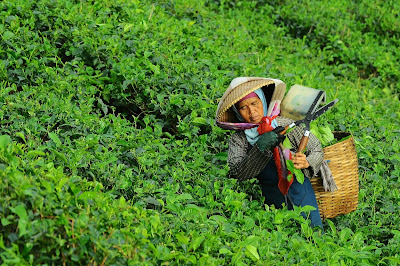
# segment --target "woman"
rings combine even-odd
[[[229,173],[231,177],[241,180],[253,178],[258,178],[266,204],[273,205],[277,208],[282,208],[284,203],[290,210],[295,206],[304,206],[308,205],[312,206],[316,209],[310,212],[309,218],[313,227],[318,226],[322,228],[322,223],[314,191],[310,182],[309,178],[305,178],[303,185],[295,179],[289,188],[285,196],[278,187],[279,178],[277,168],[274,160],[272,151],[285,137],[278,133],[285,128],[282,127],[290,124],[293,120],[279,116],[271,122],[273,130],[260,135],[256,127],[236,131],[231,137],[229,141],[228,162],[230,169]],[[247,94],[229,108],[235,115],[239,123],[249,124],[253,124],[257,125],[261,123],[263,117],[267,116],[268,110],[267,101],[263,89],[259,88],[253,92]],[[317,174],[323,161],[323,154],[320,142],[314,135],[310,135],[305,153],[295,153],[292,160],[295,168],[301,169],[306,177],[312,177]],[[294,148],[297,147],[303,134],[302,128],[296,128],[286,135]],[[234,80],[231,84],[235,82],[240,85],[240,82]]]

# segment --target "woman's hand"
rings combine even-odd
[[[292,160],[296,169],[304,169],[309,167],[310,166],[306,158],[306,155],[302,153],[298,152],[300,153],[293,154],[293,156]]]

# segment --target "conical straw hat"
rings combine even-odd
[[[269,102],[268,113],[269,115],[272,111],[272,109],[275,105],[276,102],[279,106],[284,96],[286,89],[286,84],[280,80],[276,79],[256,77],[240,77],[234,79],[229,86],[221,98],[216,112],[216,121],[218,126],[220,122],[225,123],[232,123],[239,122],[236,117],[234,113],[230,108],[242,98],[248,94],[262,87],[265,93],[267,89],[268,90],[273,90],[271,101]]]

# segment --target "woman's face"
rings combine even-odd
[[[246,122],[256,124],[260,123],[262,119],[264,111],[263,112],[263,108],[262,101],[257,97],[254,97],[243,100],[238,105],[239,114],[240,113]]]

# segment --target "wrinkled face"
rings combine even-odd
[[[261,122],[263,115],[263,108],[262,101],[257,97],[254,97],[243,100],[238,105],[239,114],[240,113],[246,122],[256,124]]]

